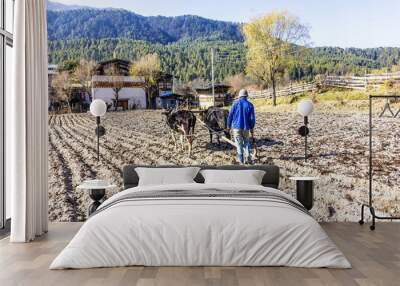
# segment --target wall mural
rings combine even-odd
[[[289,180],[289,176],[314,176],[320,178],[315,183],[315,202],[311,212],[318,221],[359,221],[361,204],[368,201],[368,94],[400,95],[400,48],[349,49],[334,47],[310,47],[309,27],[301,23],[299,18],[286,12],[269,13],[242,25],[196,17],[145,17],[119,9],[101,10],[81,9],[61,11],[56,10],[48,11],[49,55],[49,166],[49,216],[51,221],[84,221],[91,201],[87,192],[76,188],[84,181],[90,179],[104,179],[118,187],[107,191],[107,196],[122,190],[122,167],[127,164],[164,165],[223,165],[236,164],[236,151],[228,140],[210,141],[209,130],[200,123],[206,119],[201,112],[212,106],[220,107],[219,125],[211,127],[227,137],[224,124],[226,113],[243,87],[249,90],[249,99],[254,105],[256,122],[254,132],[257,157],[253,164],[274,164],[281,167],[280,189],[295,197],[295,182]],[[374,203],[377,213],[383,215],[400,215],[400,137],[399,100],[383,99],[374,102]],[[167,110],[185,110],[197,118],[196,125],[184,127],[190,132],[191,150],[176,148],[167,123]],[[309,159],[304,161],[304,138],[298,134],[299,127],[304,124],[304,118],[296,111],[299,103],[305,99],[313,100],[315,108],[309,119]],[[97,160],[96,118],[88,112],[93,99],[102,99],[106,104],[107,113],[100,119],[106,133],[100,140],[100,156]],[[87,21],[92,16],[96,21]]]

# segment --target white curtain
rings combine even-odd
[[[45,0],[16,0],[15,4],[14,41],[13,55],[14,65],[12,80],[13,90],[12,96],[6,99],[6,105],[8,110],[6,114],[6,166],[7,170],[6,185],[11,188],[11,233],[10,242],[27,242],[32,240],[46,232],[48,228],[48,154],[48,133],[47,129],[48,115],[47,42],[46,5]]]

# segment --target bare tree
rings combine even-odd
[[[52,86],[55,92],[53,96],[54,96],[54,101],[59,103],[63,102],[67,102],[71,113],[72,109],[71,110],[72,91],[72,80],[70,74],[66,71],[62,71],[64,72],[60,72],[55,75],[52,81]]]
[[[119,97],[119,93],[124,87],[124,82],[121,77],[121,74],[119,70],[117,65],[113,64],[105,70],[105,73],[108,77],[109,75],[110,80],[112,83],[112,88],[114,92],[115,104],[115,109],[117,109]]]
[[[234,75],[230,76],[229,76],[225,79],[226,85],[227,83],[230,87],[230,92],[236,95],[238,94],[240,90],[244,88],[248,85],[248,81],[244,74],[242,73]]]
[[[135,76],[142,76],[144,79],[147,98],[147,106],[150,107],[153,98],[158,88],[157,85],[159,80],[161,76],[161,62],[158,54],[149,54],[144,56],[131,65],[130,70],[130,75]]]
[[[89,61],[84,59],[80,59],[78,66],[75,69],[74,74],[76,79],[80,84],[85,92],[89,95],[91,95],[92,81],[92,77],[94,73],[96,65],[97,64],[93,61]]]
[[[273,105],[276,106],[276,87],[278,79],[283,76],[286,66],[295,56],[299,56],[301,51],[309,38],[308,28],[300,23],[298,19],[285,12],[279,13],[273,12],[265,16],[257,18],[243,26],[243,31],[245,38],[245,42],[247,49],[247,73],[266,85],[272,85],[273,95]]]

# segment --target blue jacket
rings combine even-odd
[[[227,124],[228,128],[248,130],[254,129],[255,123],[255,119],[254,108],[253,104],[248,101],[244,96],[235,101],[232,106],[227,119]]]

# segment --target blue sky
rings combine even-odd
[[[368,47],[391,46],[400,47],[400,0],[394,0],[275,0],[165,0],[86,0],[53,0],[65,4],[77,4],[98,7],[106,7],[123,8],[144,15],[158,15],[173,16],[187,14],[192,14],[214,19],[241,22],[245,22],[253,17],[262,15],[273,10],[286,10],[300,18],[302,22],[310,27],[311,40],[314,46],[326,46],[357,47],[364,48]]]

